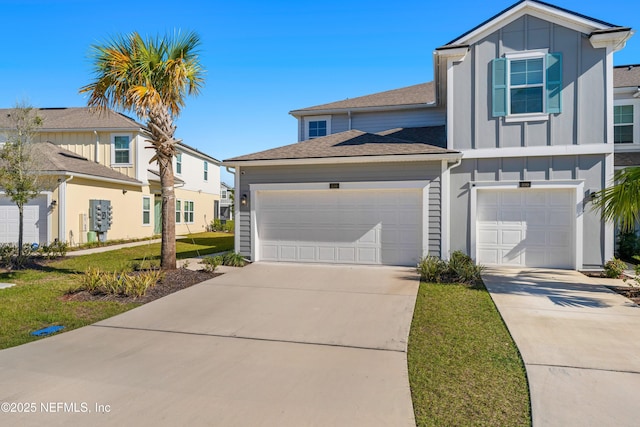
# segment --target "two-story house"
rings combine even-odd
[[[25,222],[24,241],[43,244],[57,239],[75,245],[99,238],[110,240],[148,237],[161,233],[161,188],[157,163],[150,163],[154,151],[146,141],[140,124],[126,116],[113,112],[99,114],[91,112],[88,108],[44,108],[36,111],[42,119],[42,125],[36,132],[36,145],[40,154],[38,167],[46,174],[56,177],[57,184],[29,203],[25,209]],[[220,199],[220,161],[183,143],[179,143],[174,161],[176,204],[176,234],[204,231],[214,217],[214,204]],[[6,197],[0,197],[0,242],[17,242],[17,207]],[[105,200],[111,206],[112,224],[106,232],[94,232],[92,200]],[[0,112],[0,128],[10,128],[11,122],[7,117],[13,110],[3,108]]]
[[[233,194],[234,190],[232,186],[229,185],[224,182],[221,182],[220,189],[219,215],[219,219],[224,221],[229,220],[234,220],[233,211],[234,201]]]
[[[599,212],[592,209],[592,195],[610,183],[614,168],[614,144],[630,130],[621,127],[627,110],[614,108],[614,52],[622,48],[634,31],[534,0],[522,0],[434,51],[434,82],[292,111],[298,122],[298,143],[226,160],[223,164],[236,168],[236,248],[254,260],[412,265],[422,256],[429,254],[447,258],[452,251],[462,250],[484,265],[510,265],[577,269],[601,265],[613,256],[614,226],[602,221]]]

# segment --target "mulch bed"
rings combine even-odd
[[[115,301],[123,303],[137,303],[144,304],[175,292],[189,287],[222,274],[203,271],[195,271],[183,268],[174,270],[166,271],[163,279],[155,286],[149,289],[145,295],[141,297],[127,297],[119,295],[108,295],[104,294],[94,295],[86,291],[81,291],[67,294],[61,298],[67,301]]]
[[[629,299],[635,303],[635,304],[640,305],[640,288],[636,287],[612,286],[605,286],[609,289]],[[589,277],[605,277],[603,273],[597,272],[583,272],[581,273]]]

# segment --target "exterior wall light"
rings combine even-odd
[[[245,194],[243,194],[241,198],[241,204],[242,206],[246,206],[248,201],[247,195]]]

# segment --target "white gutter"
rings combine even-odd
[[[438,154],[421,154],[399,155],[370,156],[348,157],[307,158],[299,159],[283,159],[261,160],[231,161],[223,161],[221,165],[236,168],[242,166],[274,166],[297,165],[334,164],[350,164],[373,163],[392,163],[422,161],[434,161],[447,160],[456,161],[462,158],[462,153],[442,153]]]
[[[139,182],[133,182],[122,180],[104,177],[95,176],[86,174],[78,173],[73,173],[71,176],[79,178],[112,183],[121,184],[139,187],[142,187],[143,183]],[[41,174],[44,175],[59,175],[65,172],[46,172],[46,171]]]
[[[290,111],[289,114],[295,117],[311,116],[333,114],[346,113],[350,111],[355,112],[371,112],[386,111],[399,110],[418,109],[433,108],[437,106],[434,101],[431,103],[409,104],[386,106],[360,107],[339,108],[327,109],[303,110],[298,110]]]

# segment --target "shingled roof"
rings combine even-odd
[[[40,171],[49,173],[70,174],[78,174],[86,177],[113,181],[117,181],[134,185],[143,185],[140,181],[116,171],[108,167],[92,161],[82,156],[60,147],[50,142],[34,144],[40,165]]]
[[[323,111],[330,111],[377,107],[424,106],[435,103],[435,95],[433,81],[415,85],[354,98],[290,111],[293,116],[302,115],[307,112],[311,112],[315,113]]]
[[[69,108],[43,108],[37,109],[37,113],[43,120],[42,126],[40,130],[102,130],[106,129],[111,130],[138,130],[144,126],[131,118],[119,113],[108,110],[99,112],[88,107],[71,107]],[[0,128],[7,128],[13,125],[8,118],[13,109],[0,109]]]
[[[623,65],[614,67],[614,87],[640,87],[640,64],[633,65]]]
[[[415,141],[377,134],[369,133],[357,130],[351,130],[334,134],[260,152],[225,160],[226,163],[266,160],[315,159],[332,158],[340,158],[415,155],[457,154],[457,151],[449,150],[422,142]]]

